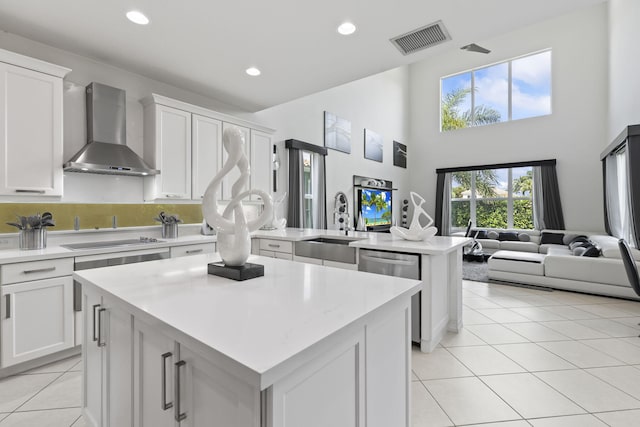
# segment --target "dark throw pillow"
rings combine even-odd
[[[484,230],[472,230],[470,237],[474,237],[477,239],[487,239],[487,232]]]
[[[519,241],[518,234],[515,232],[500,232],[499,235],[498,240],[501,241]]]
[[[552,244],[563,245],[563,243],[564,233],[557,233],[543,232],[541,238],[540,244]]]
[[[594,245],[592,245],[585,247],[586,250],[579,256],[592,257],[599,257],[601,253],[601,251],[598,247]]]

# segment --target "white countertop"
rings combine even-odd
[[[75,272],[74,277],[86,286],[94,286],[123,302],[135,315],[145,313],[213,350],[223,354],[261,376],[277,368],[292,357],[333,334],[367,314],[399,297],[412,295],[419,290],[421,281],[411,280],[263,257],[251,256],[248,261],[264,264],[265,276],[240,282],[207,274],[207,262],[220,261],[216,254],[195,256]]]
[[[279,230],[257,230],[251,234],[253,238],[264,238],[277,240],[298,241],[307,240],[320,237],[329,237],[341,239],[366,239],[377,233],[350,231],[346,236],[344,231],[335,230],[290,228],[287,228]]]
[[[354,232],[350,231],[348,235],[343,232],[336,230],[306,229],[286,228],[282,230],[266,231],[260,230],[252,234],[252,237],[294,241],[299,241],[311,239],[319,237],[329,237],[341,239],[355,240],[348,245],[353,247],[379,250],[432,255],[443,254],[453,251],[463,246],[472,240],[464,237],[435,236],[427,241],[410,241],[394,237],[389,233],[365,232]]]
[[[195,234],[182,236],[175,239],[165,239],[159,238],[160,241],[152,243],[142,243],[138,245],[134,245],[120,246],[108,248],[99,248],[75,250],[64,248],[58,245],[50,245],[46,248],[37,250],[28,250],[12,249],[0,250],[0,265],[21,262],[74,257],[122,252],[146,249],[152,249],[203,243],[212,243],[216,242],[216,236],[204,236]],[[114,234],[110,239],[102,238],[96,238],[95,241],[101,241],[125,239],[130,238],[126,236],[118,236]]]
[[[360,232],[350,231],[347,236],[343,231],[333,230],[309,229],[286,228],[282,230],[259,230],[251,234],[253,238],[261,238],[291,241],[299,241],[322,237],[329,237],[339,239],[354,240],[348,245],[353,247],[391,251],[434,255],[448,253],[468,243],[471,239],[462,237],[444,237],[436,236],[426,242],[422,241],[417,242],[394,238],[390,233]],[[39,250],[28,250],[10,249],[0,250],[0,265],[5,264],[29,261],[113,253],[144,249],[151,249],[202,243],[216,243],[216,236],[204,236],[197,234],[189,234],[173,239],[166,239],[158,238],[161,242],[117,247],[74,250],[67,249],[59,246],[62,238],[51,235],[54,244],[49,244],[47,248]],[[87,233],[78,234],[77,238],[82,237],[82,241],[92,241],[115,240],[150,234],[142,227],[139,232],[125,229],[121,232],[95,234]],[[71,234],[64,243],[76,242]]]
[[[432,255],[436,255],[445,254],[455,250],[469,243],[472,239],[463,237],[435,236],[426,241],[410,241],[394,237],[390,234],[386,233],[369,233],[372,234],[368,239],[351,242],[348,246],[368,249]]]

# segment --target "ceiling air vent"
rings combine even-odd
[[[431,47],[446,41],[451,40],[451,38],[442,21],[438,21],[428,25],[399,36],[395,37],[390,40],[400,51],[404,56],[426,48]]]

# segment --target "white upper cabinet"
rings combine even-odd
[[[161,170],[159,175],[145,178],[145,200],[164,200],[168,199],[201,200],[208,185],[227,159],[227,154],[223,147],[222,140],[225,129],[234,126],[242,130],[245,140],[245,152],[251,168],[251,177],[245,189],[259,188],[270,193],[271,185],[271,155],[273,130],[244,120],[158,95],[154,94],[142,101],[145,107],[145,158],[151,166]],[[241,175],[236,166],[222,181],[222,189],[219,194],[219,200],[230,200],[233,185]],[[250,200],[258,200],[255,195]]]
[[[271,194],[273,186],[272,181],[272,166],[273,138],[271,134],[251,129],[251,157],[250,161],[251,167],[251,189],[259,189]],[[251,200],[258,200],[257,196],[253,195]]]
[[[203,116],[192,114],[192,191],[193,199],[202,199],[208,185],[219,169],[221,160],[222,130],[222,121]]]
[[[23,196],[63,196],[63,77],[71,70],[0,49],[0,166],[3,171],[0,180],[0,195]]]
[[[168,199],[191,199],[191,145],[192,133],[191,114],[178,109],[158,104],[150,104],[145,110],[145,138],[144,149],[145,159],[149,161],[151,166],[160,170],[160,174],[145,178],[145,200]]]

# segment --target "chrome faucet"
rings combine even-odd
[[[347,197],[345,193],[341,191],[336,193],[334,200],[334,210],[333,214],[334,218],[334,224],[339,224],[339,230],[344,231],[346,235],[351,229],[351,221]]]

